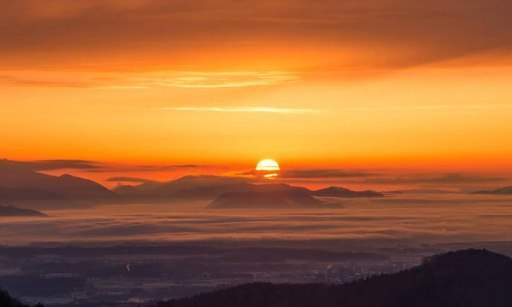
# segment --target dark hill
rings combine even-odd
[[[328,188],[312,191],[312,195],[316,196],[325,197],[351,198],[362,198],[383,197],[384,194],[374,191],[370,190],[362,191],[353,191],[345,188],[339,187],[328,187]]]
[[[232,208],[287,208],[316,207],[324,203],[312,197],[307,192],[288,190],[274,190],[276,191],[264,192],[266,193],[253,191],[239,192],[226,193],[219,196],[207,206],[210,208],[221,208],[225,209]]]
[[[0,163],[0,197],[5,200],[14,201],[19,201],[36,200],[41,201],[66,199],[71,200],[75,199],[84,200],[96,199],[99,200],[113,200],[118,198],[118,195],[99,184],[93,181],[82,178],[69,175],[54,176],[34,171],[30,168],[15,162],[2,160]]]
[[[281,284],[259,283],[247,284],[203,294],[188,298],[160,303],[160,306],[179,307],[258,307],[262,306],[271,307],[340,307],[464,307],[512,307],[512,259],[484,250],[465,250],[439,255],[426,259],[422,265],[398,273],[374,276],[354,282],[341,285],[307,284]]]
[[[156,199],[201,200],[212,199],[224,193],[241,191],[245,191],[249,189],[250,184],[243,179],[239,178],[208,175],[192,175],[183,177],[167,182],[147,182],[137,185],[130,186],[122,185],[115,188],[115,192],[127,198],[150,199]]]
[[[12,202],[29,201],[59,201],[64,199],[63,197],[53,192],[47,191],[42,189],[34,188],[6,188],[0,186],[0,202],[4,202],[8,203]]]
[[[83,199],[116,199],[119,197],[115,193],[99,184],[91,180],[86,179],[66,174],[65,175],[59,176],[57,180],[55,180],[54,186],[49,188],[49,190],[64,195],[65,197]]]
[[[366,197],[381,197],[385,195],[374,191],[354,191],[340,187],[330,187],[322,190],[312,191],[306,188],[282,183],[273,183],[261,184],[245,178],[207,175],[195,175],[193,176],[187,176],[163,183],[157,182],[145,182],[139,185],[120,185],[113,190],[126,198],[156,199],[201,200],[211,200],[229,193],[233,197],[246,197],[250,202],[257,198],[261,200],[265,198],[267,203],[271,202],[277,195],[262,195],[258,193],[302,193],[311,197],[319,196],[345,198]],[[246,193],[235,195],[230,193]],[[254,198],[250,198],[251,194]],[[312,203],[312,199],[308,200]],[[280,203],[284,203],[281,199]]]
[[[3,307],[24,307],[28,306],[21,303],[17,300],[11,297],[10,296],[7,292],[0,290],[0,306]]]
[[[230,177],[206,175],[199,175],[197,176],[186,176],[163,184],[153,190],[152,192],[157,195],[170,198],[187,199],[210,199],[224,193],[243,190],[249,185],[243,179]]]
[[[42,217],[46,216],[45,214],[39,211],[35,210],[27,209],[23,209],[12,206],[4,206],[0,205],[0,217],[6,217],[27,216],[31,216]]]

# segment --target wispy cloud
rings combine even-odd
[[[195,72],[163,73],[150,74],[136,80],[136,82],[143,85],[184,88],[221,88],[242,87],[267,86],[279,84],[298,80],[297,76],[291,73],[278,71],[268,71],[264,72]]]
[[[447,104],[441,105],[429,105],[391,106],[379,106],[371,107],[373,106],[365,107],[350,107],[342,109],[348,111],[389,111],[412,110],[437,110],[460,109],[476,109],[474,110],[483,109],[505,109],[512,108],[512,105],[506,104]]]
[[[176,107],[158,108],[159,110],[176,111],[204,112],[218,112],[253,113],[276,113],[293,114],[316,113],[321,111],[317,109],[299,108],[287,108],[265,107],[254,107],[250,106],[232,107],[203,107],[187,106],[182,107]]]
[[[122,74],[118,73],[98,72],[41,71],[14,71],[0,71],[0,84],[31,87],[55,87],[78,88],[115,89],[145,89],[159,87],[184,88],[199,89],[231,88],[269,86],[287,83],[300,79],[295,73],[279,71],[254,71],[220,72],[174,71],[160,71],[141,73]]]
[[[92,169],[87,171],[92,172],[109,172],[107,173],[114,172],[152,172],[169,171],[173,171],[181,169],[191,169],[200,168],[202,165],[190,164],[177,164],[175,165],[106,165],[101,169]]]
[[[190,164],[186,164],[140,165],[118,164],[105,163],[97,161],[60,159],[52,160],[22,161],[16,161],[4,159],[0,159],[0,168],[5,167],[22,167],[37,171],[44,171],[70,169],[79,170],[86,172],[95,173],[103,172],[107,173],[114,172],[147,172],[170,171],[182,169],[193,169],[202,167],[204,165]]]
[[[56,160],[48,160],[24,161],[0,160],[0,167],[10,167],[15,166],[28,168],[35,171],[44,171],[64,169],[71,169],[93,171],[99,170],[104,167],[101,163],[96,161],[82,160],[74,160],[58,159]]]
[[[365,179],[363,182],[373,184],[435,184],[443,185],[450,184],[463,184],[486,183],[499,182],[508,180],[508,178],[495,176],[475,175],[459,173],[447,173],[445,174],[435,175],[421,174],[396,177],[382,177]]]
[[[148,179],[144,178],[132,177],[120,176],[116,176],[118,177],[112,177],[107,179],[106,181],[111,182],[123,182],[142,183],[155,182],[155,181]]]
[[[353,171],[338,169],[305,169],[301,170],[286,170],[281,173],[279,177],[286,178],[350,178],[369,177],[379,175],[374,173],[362,171]]]

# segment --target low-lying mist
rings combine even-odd
[[[97,242],[156,241],[186,241],[231,239],[242,240],[269,239],[292,240],[315,239],[349,239],[353,240],[382,239],[422,242],[456,242],[482,240],[507,240],[512,230],[512,201],[509,197],[439,194],[424,194],[406,197],[402,195],[376,199],[355,199],[338,201],[337,207],[318,209],[211,209],[203,202],[186,202],[119,204],[101,205],[88,208],[75,209],[45,210],[47,217],[3,217],[0,226],[0,242],[9,245],[19,245],[37,242]]]

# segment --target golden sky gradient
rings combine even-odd
[[[121,163],[168,164],[192,163],[245,168],[268,156],[293,167],[331,166],[499,170],[512,169],[512,61],[511,2],[502,0],[438,1],[383,0],[255,1],[201,0],[196,1],[126,0],[28,0],[0,1],[0,156],[12,160],[81,159]]]

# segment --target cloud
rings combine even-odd
[[[183,203],[170,204],[164,207],[160,205],[139,204],[135,207],[129,206],[120,210],[116,208],[93,208],[87,213],[76,216],[72,212],[66,213],[62,210],[54,211],[55,215],[44,219],[8,219],[0,223],[0,242],[14,245],[53,241],[76,242],[87,240],[92,242],[111,241],[117,244],[122,241],[148,240],[146,242],[197,240],[267,239],[308,240],[381,238],[385,237],[399,240],[414,239],[422,243],[435,242],[455,242],[483,240],[509,240],[512,215],[506,213],[510,200],[499,199],[487,200],[475,199],[474,195],[462,195],[454,199],[450,196],[442,199],[437,196],[432,199],[412,199],[388,198],[368,200],[350,200],[343,209],[316,212],[296,210],[288,211],[284,215],[282,211],[239,211],[234,214],[220,214],[202,210],[195,212],[183,211]],[[462,210],[461,204],[471,204],[471,210]],[[481,224],[487,220],[485,227],[474,227]],[[441,202],[443,206],[431,206]],[[504,214],[489,214],[497,211]]]
[[[91,170],[97,170],[103,168],[103,166],[100,162],[85,160],[71,160],[59,159],[57,160],[48,160],[26,161],[22,161],[0,160],[1,164],[5,166],[15,166],[28,168],[35,171],[43,171],[63,169]]]
[[[199,89],[232,88],[269,86],[289,83],[298,80],[299,76],[290,72],[273,71],[219,72],[177,71],[133,72],[116,73],[112,72],[72,72],[64,70],[34,70],[28,71],[6,70],[0,71],[0,84],[25,87],[54,87],[77,88],[116,89],[143,89],[163,87]]]
[[[298,77],[291,73],[275,71],[265,71],[261,72],[176,72],[152,74],[141,77],[137,80],[139,84],[150,86],[174,87],[179,88],[222,88],[266,86],[290,82],[298,79]]]
[[[26,162],[35,170],[44,170],[67,169],[81,169],[85,170],[92,169],[99,169],[103,167],[100,163],[94,161],[82,160],[41,160],[39,161]]]
[[[486,176],[481,176],[471,175],[459,173],[446,173],[448,174],[434,175],[429,175],[425,174],[417,175],[412,175],[400,177],[387,177],[371,178],[363,180],[365,183],[378,184],[460,184],[483,183],[490,183],[494,182],[505,181],[509,179],[504,177]]]
[[[306,170],[286,170],[281,172],[280,175],[281,178],[350,178],[367,177],[379,175],[373,173],[358,171],[350,171],[339,169],[308,169]]]
[[[129,182],[138,183],[155,182],[152,180],[144,178],[132,177],[112,177],[110,178],[109,178],[105,181],[112,182]]]
[[[134,165],[110,164],[96,161],[82,160],[74,160],[58,159],[56,160],[19,161],[5,160],[0,160],[0,166],[7,167],[22,167],[37,171],[44,171],[64,169],[71,169],[80,170],[88,172],[137,172],[166,171],[181,169],[197,168],[202,166],[201,165],[193,164],[159,165]]]
[[[295,67],[300,60],[308,62],[307,54],[296,52],[297,48],[320,50],[322,62],[331,61],[329,68],[357,68],[375,66],[397,68],[477,54],[491,50],[509,53],[512,46],[512,21],[509,17],[512,2],[502,0],[471,0],[463,2],[457,0],[435,1],[400,0],[394,1],[360,0],[337,1],[333,0],[309,1],[305,0],[261,1],[200,0],[194,1],[162,0],[116,0],[102,1],[98,0],[52,1],[52,5],[38,0],[19,0],[15,1],[0,1],[0,64],[30,67],[37,62],[38,66],[59,65],[94,65],[114,67],[120,61],[133,61],[134,65],[147,66],[157,60],[170,66],[178,67],[199,65],[233,67],[233,63],[247,65],[249,59],[257,57],[256,66],[285,61]],[[188,86],[191,80],[184,80]],[[132,64],[123,68],[133,68]]]
[[[378,112],[383,111],[390,111],[413,110],[426,110],[424,111],[433,110],[441,110],[454,109],[458,110],[463,109],[477,110],[480,109],[484,110],[489,109],[507,109],[512,108],[512,106],[508,104],[457,104],[447,104],[439,105],[433,104],[435,105],[422,105],[400,106],[394,106],[372,107],[362,107],[344,108],[341,110],[348,111],[374,111]]]
[[[178,111],[203,112],[224,112],[247,113],[274,113],[291,114],[295,114],[314,113],[319,112],[319,110],[302,108],[287,108],[265,107],[253,107],[249,106],[235,107],[202,107],[185,106],[181,107],[158,108],[159,110]]]
[[[28,87],[55,87],[78,88],[86,88],[95,87],[95,83],[88,80],[82,80],[70,78],[66,79],[63,75],[62,78],[56,78],[48,74],[48,72],[40,72],[39,75],[33,76],[20,76],[20,72],[8,72],[4,71],[2,75],[0,75],[0,84],[15,86]]]
[[[202,165],[192,164],[178,164],[174,165],[106,165],[100,169],[92,169],[88,171],[93,172],[143,172],[164,171],[171,171],[181,169],[197,168],[202,167]]]

